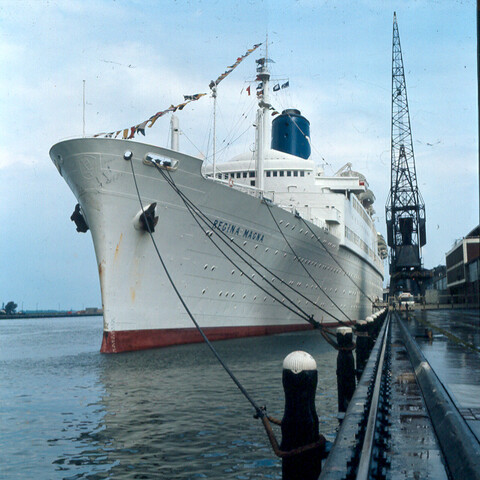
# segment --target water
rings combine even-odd
[[[253,419],[253,410],[204,344],[189,345],[115,355],[99,354],[102,325],[101,317],[6,320],[0,322],[0,473],[1,479],[140,479],[145,478],[168,479],[228,478],[237,479],[281,479],[281,463],[273,454],[260,421]],[[281,382],[282,360],[291,351],[301,349],[313,354],[318,364],[319,382],[316,400],[321,433],[334,435],[336,426],[336,353],[315,331],[217,342],[216,348],[258,404],[267,406],[269,415],[282,418],[284,397]]]

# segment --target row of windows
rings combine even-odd
[[[297,177],[297,176],[304,177],[305,175],[305,171],[301,171],[293,170],[294,171],[289,170],[283,171],[285,170],[281,170],[277,171],[275,170],[273,171],[266,171],[266,176],[268,177],[272,176],[273,177],[277,177],[277,176],[281,177],[285,176],[290,177],[292,176]]]
[[[266,177],[299,177],[297,176],[304,177],[305,175],[305,171],[301,170],[276,170],[272,171],[266,171],[265,173]],[[223,173],[217,173],[215,178],[221,179],[238,178],[236,179],[245,178],[255,178],[257,172],[253,171],[249,171],[247,172],[236,172],[221,174]]]

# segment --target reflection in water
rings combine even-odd
[[[41,381],[48,386],[47,395],[58,397],[58,401],[49,414],[50,430],[41,433],[43,444],[37,448],[34,444],[30,450],[32,461],[43,466],[36,478],[89,479],[113,478],[118,479],[142,478],[179,479],[207,478],[281,478],[281,463],[274,456],[260,421],[253,419],[253,410],[219,365],[205,345],[199,344],[155,350],[115,355],[101,355],[95,351],[58,356],[49,372],[44,370]],[[319,386],[316,399],[321,432],[333,436],[336,426],[336,353],[315,331],[264,337],[215,342],[216,348],[259,405],[267,405],[269,414],[282,418],[284,397],[281,380],[283,358],[293,350],[300,349],[310,352],[316,359],[319,371]]]

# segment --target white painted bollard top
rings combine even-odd
[[[303,371],[316,370],[317,366],[315,359],[308,353],[303,351],[294,351],[285,357],[283,364],[283,369],[292,371],[295,375]]]

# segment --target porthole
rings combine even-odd
[[[204,270],[208,268],[208,264],[205,264],[204,266]]]

